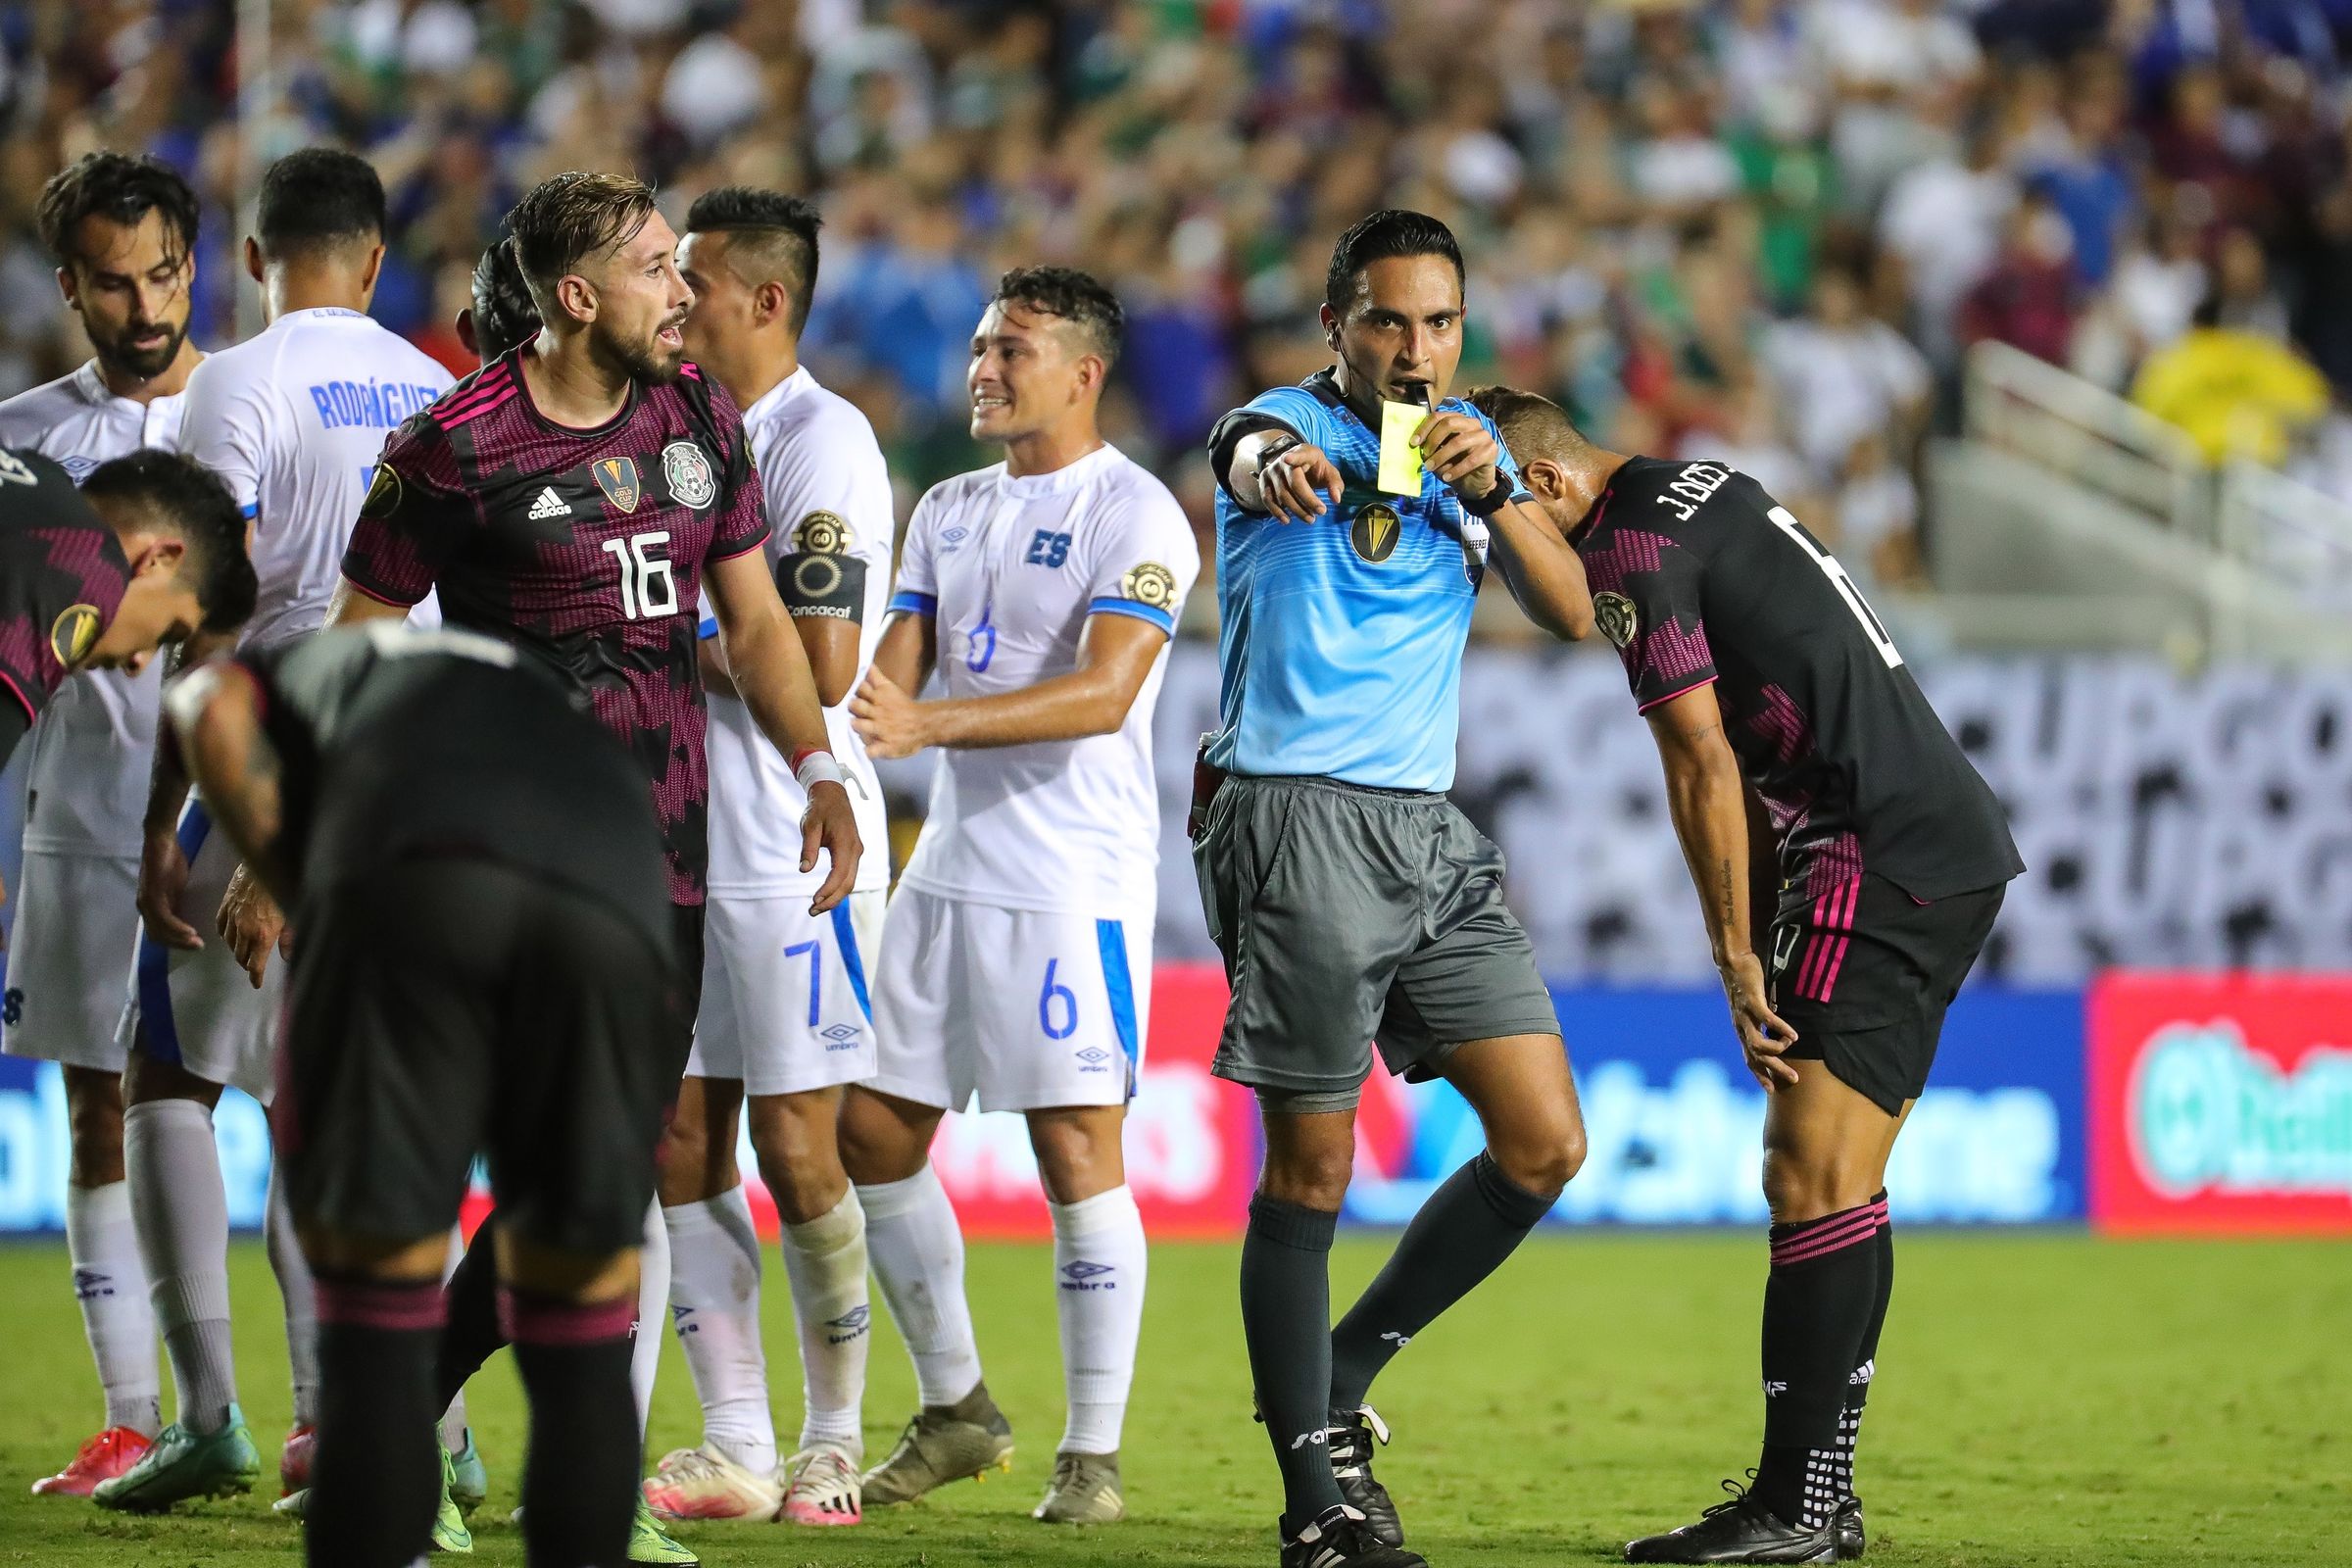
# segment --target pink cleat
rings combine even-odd
[[[289,1432],[281,1451],[280,1463],[281,1496],[289,1496],[311,1487],[314,1454],[316,1444],[316,1427],[310,1424],[297,1424]]]
[[[786,1467],[790,1479],[785,1492],[782,1516],[791,1522],[811,1526],[853,1526],[861,1523],[861,1487],[858,1459],[839,1445],[823,1444],[795,1455]]]
[[[90,1496],[101,1483],[120,1477],[131,1469],[150,1447],[152,1439],[128,1427],[112,1427],[86,1440],[72,1462],[56,1474],[35,1481],[29,1490],[35,1495]]]
[[[641,1483],[645,1501],[657,1517],[666,1520],[773,1520],[783,1496],[774,1476],[753,1471],[706,1446],[670,1451],[660,1461],[655,1474]]]

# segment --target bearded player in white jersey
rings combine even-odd
[[[974,335],[967,373],[974,438],[1004,444],[1006,461],[931,489],[909,521],[889,626],[852,708],[858,731],[877,760],[943,748],[927,819],[889,911],[874,984],[880,1070],[848,1095],[839,1136],[865,1213],[873,1270],[916,1367],[922,1406],[890,1457],[863,1478],[865,1503],[900,1502],[1009,1459],[1012,1435],[985,1387],[964,1296],[961,1235],[927,1153],[944,1110],[967,1107],[1025,1112],[1055,1232],[1054,1279],[1069,1411],[1052,1481],[1034,1516],[1051,1522],[1102,1523],[1124,1516],[1117,1455],[1143,1304],[1147,1248],[1138,1207],[1125,1183],[1121,1136],[1146,1036],[1159,833],[1150,729],[1170,636],[1200,564],[1189,523],[1165,486],[1101,438],[1096,412],[1123,326],[1117,300],[1086,273],[1044,267],[1005,273]],[[936,668],[946,695],[917,700]]]
[[[814,1526],[859,1523],[860,1411],[868,1339],[865,1221],[835,1144],[842,1086],[875,1071],[875,1044],[866,976],[877,950],[890,866],[886,854],[867,855],[850,898],[821,916],[808,910],[823,876],[801,870],[804,791],[736,695],[710,619],[701,649],[710,705],[710,858],[702,1001],[695,1044],[664,1148],[661,1194],[671,1248],[671,1316],[705,1413],[702,1445],[668,1453],[643,1488],[651,1507],[668,1519],[781,1518]],[[871,660],[888,597],[895,516],[887,468],[869,424],[853,405],[817,384],[797,357],[817,267],[819,216],[809,203],[774,192],[733,187],[706,193],[689,211],[677,262],[697,300],[685,328],[688,353],[740,406],[771,520],[768,560],[816,679],[835,758],[851,778],[860,837],[871,847],[888,842],[879,785],[841,706]],[[780,1467],[760,1330],[760,1252],[737,1165],[738,1127],[748,1099],[751,1143],[779,1214],[804,1373],[805,1413],[796,1451]]]
[[[137,925],[135,899],[140,823],[158,718],[161,660],[137,674],[93,669],[62,684],[33,733],[28,763],[28,804],[0,1047],[9,1054],[60,1063],[69,1117],[67,1228],[74,1288],[106,1398],[106,1423],[60,1472],[32,1483],[33,1494],[81,1496],[132,1466],[153,1441],[162,1421],[154,1320],[123,1174],[122,1074],[124,1053],[116,1036]],[[177,448],[183,389],[201,355],[188,337],[199,202],[184,180],[156,159],[106,152],[87,154],[43,187],[36,216],[67,305],[78,315],[95,356],[72,374],[0,403],[0,447],[28,448],[57,461],[77,483],[99,464],[143,448]]]
[[[134,1220],[178,1395],[176,1417],[135,1466],[93,1493],[102,1507],[150,1512],[188,1497],[249,1491],[260,1460],[238,1407],[229,1331],[225,1202],[211,1115],[223,1085],[235,1085],[268,1104],[272,1093],[274,1028],[283,994],[282,918],[212,826],[202,801],[188,802],[186,776],[160,759],[145,813],[138,902],[145,929],[122,1029],[132,1048],[125,1075],[125,1151]],[[386,433],[452,384],[447,370],[366,316],[383,259],[384,194],[374,170],[349,153],[311,148],[275,162],[265,174],[246,267],[262,289],[265,331],[205,361],[188,381],[181,448],[222,477],[250,519],[260,598],[239,644],[265,650],[310,635],[321,625]],[[318,1381],[311,1286],[273,1179],[269,1248],[285,1298],[297,1420],[279,1466],[287,1491],[305,1486]]]

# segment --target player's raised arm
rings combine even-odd
[[[808,795],[802,869],[813,869],[820,847],[829,858],[830,873],[810,906],[820,913],[840,903],[854,885],[861,845],[849,798],[831,755],[820,703],[808,661],[760,551],[750,550],[707,564],[704,583],[732,680],[763,734],[789,759]]]
[[[1713,956],[1748,1070],[1768,1092],[1797,1081],[1797,1069],[1782,1055],[1797,1036],[1770,1007],[1762,963],[1753,950],[1747,802],[1738,760],[1726,737],[1713,684],[1700,684],[1648,709],[1645,714],[1662,759],[1670,815],[1701,906]]]
[[[1486,517],[1498,565],[1516,603],[1537,626],[1564,640],[1580,641],[1593,629],[1592,606],[1583,566],[1559,529],[1534,504],[1493,429],[1476,415],[1441,412],[1432,415],[1412,436],[1427,468],[1452,487],[1467,512]]]

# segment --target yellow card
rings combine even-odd
[[[1431,412],[1419,404],[1383,400],[1377,488],[1383,492],[1402,496],[1419,496],[1423,487],[1423,464],[1421,451],[1411,444],[1411,437]]]

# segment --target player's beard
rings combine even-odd
[[[149,380],[164,372],[175,361],[185,339],[188,322],[164,322],[141,323],[149,327],[161,327],[165,334],[160,346],[134,347],[125,339],[104,344],[93,338],[93,349],[102,366],[117,375],[139,381]]]
[[[686,355],[682,345],[674,350],[665,347],[658,337],[658,332],[637,343],[622,340],[616,334],[606,339],[604,347],[613,363],[619,366],[631,379],[649,386],[666,385],[677,380]],[[682,317],[675,320],[662,322],[660,326],[679,326],[683,324]]]

